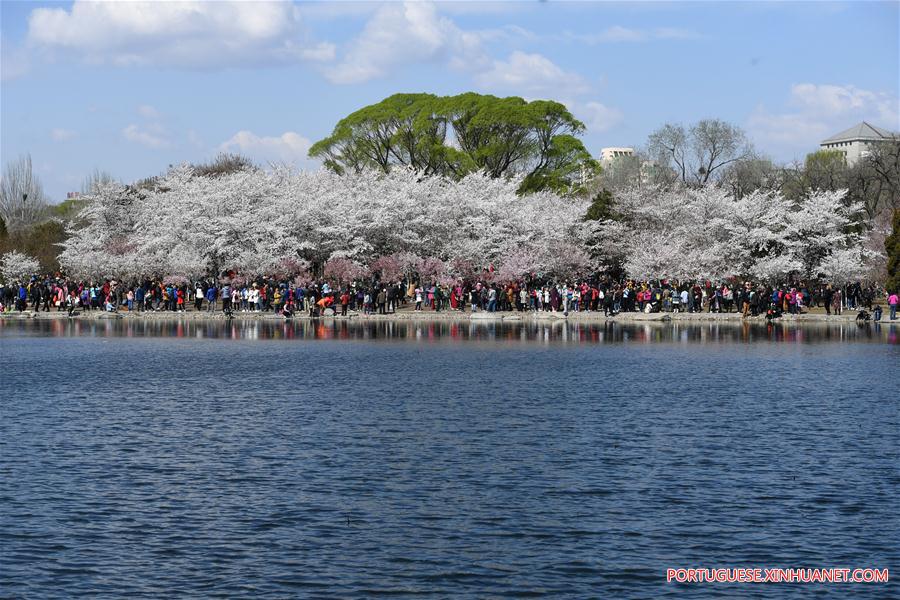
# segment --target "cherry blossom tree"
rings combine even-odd
[[[377,258],[371,263],[370,268],[373,273],[378,273],[382,282],[393,282],[399,280],[403,274],[403,270],[399,261],[395,255],[389,255]]]
[[[510,253],[503,262],[498,271],[498,276],[504,280],[511,281],[519,280],[528,275],[535,272],[537,265],[533,252],[517,250]]]
[[[863,207],[856,204],[847,205],[844,192],[814,191],[797,204],[777,192],[759,190],[736,199],[731,191],[723,187],[710,185],[698,188],[663,189],[631,188],[620,192],[616,208],[623,220],[594,222],[591,252],[621,261],[629,275],[637,278],[722,279],[737,276],[775,282],[791,276],[815,277],[820,274],[837,278],[851,272],[863,273],[868,254],[861,251],[866,237],[854,232],[854,221]]]
[[[736,276],[775,281],[791,276],[814,277],[821,273],[834,277],[854,270],[852,263],[871,259],[868,253],[854,251],[867,241],[853,226],[860,207],[847,201],[842,192],[812,192],[798,203],[772,191],[758,191],[736,198],[728,188],[711,185],[695,188],[632,187],[618,191],[615,208],[616,220],[584,221],[589,201],[542,192],[518,196],[520,181],[472,174],[457,181],[396,167],[388,173],[368,171],[341,176],[328,171],[296,172],[282,166],[271,171],[249,169],[210,176],[183,165],[134,187],[107,180],[94,187],[79,218],[71,224],[59,261],[73,274],[86,277],[219,276],[228,271],[245,277],[270,276],[307,282],[314,273],[344,281],[376,273],[384,282],[417,276],[438,281],[448,278],[515,279],[531,273],[560,278],[584,277],[600,269],[623,268],[630,276],[645,278],[725,278]]]
[[[833,282],[841,285],[864,277],[867,271],[867,267],[863,248],[857,246],[848,248],[840,248],[830,253],[819,265],[819,270]]]
[[[441,259],[434,257],[427,257],[419,260],[416,266],[416,270],[420,276],[426,280],[435,281],[444,277],[447,272],[447,268],[445,264]]]
[[[282,272],[286,260],[303,261],[319,273],[329,259],[342,258],[371,266],[386,279],[395,279],[420,271],[422,257],[428,257],[425,275],[442,276],[448,265],[470,263],[474,270],[500,264],[515,251],[538,256],[547,246],[585,244],[589,230],[580,219],[586,202],[543,192],[521,197],[515,193],[520,182],[472,174],[457,182],[439,177],[424,177],[412,170],[394,169],[388,175],[366,171],[344,178],[333,173],[247,170],[213,176],[198,175],[189,167],[181,165],[141,187],[126,187],[111,181],[97,185],[79,222],[71,227],[60,259],[71,272],[87,275],[141,276],[175,272],[189,277],[233,271],[252,276]]]
[[[799,262],[801,275],[814,276],[821,271],[826,263],[835,264],[830,261],[836,252],[847,250],[854,250],[856,256],[862,261],[861,253],[855,251],[859,249],[861,235],[849,232],[855,217],[865,210],[860,202],[844,205],[846,190],[837,191],[816,191],[808,195],[797,209],[787,214],[787,231],[792,253]],[[845,262],[852,255],[846,254],[842,257],[843,269],[849,268]]]
[[[38,260],[26,254],[16,251],[10,251],[0,257],[0,274],[5,282],[10,283],[27,279],[31,275],[38,273],[40,266]]]
[[[294,257],[289,256],[283,258],[278,261],[271,274],[281,279],[289,279],[300,276],[308,275],[310,265],[307,261]]]
[[[340,285],[346,284],[366,276],[368,271],[365,267],[349,259],[337,257],[328,260],[325,264],[323,273],[326,279],[333,281]]]

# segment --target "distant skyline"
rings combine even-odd
[[[643,146],[649,133],[666,122],[690,123],[705,118],[720,118],[745,128],[758,151],[780,162],[800,160],[822,140],[863,120],[898,132],[900,124],[900,2],[731,2],[657,3],[549,2],[8,2],[0,3],[2,58],[0,149],[3,164],[29,152],[50,201],[59,202],[96,168],[126,182],[162,172],[172,163],[208,161],[221,151],[240,152],[261,163],[286,160],[302,168],[319,167],[305,156],[310,144],[327,135],[340,117],[397,92],[425,92],[443,95],[472,92],[561,100],[588,126],[583,142],[596,157],[603,146]]]

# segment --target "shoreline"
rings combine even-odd
[[[272,313],[236,312],[231,319],[238,321],[339,321],[362,322],[397,321],[464,321],[494,323],[502,322],[573,323],[673,323],[677,322],[698,324],[705,323],[723,323],[736,324],[745,323],[766,324],[765,315],[744,318],[738,313],[621,313],[612,317],[606,317],[602,313],[590,312],[569,313],[568,317],[561,313],[543,312],[503,312],[427,311],[417,312],[406,308],[396,312],[383,315],[351,312],[346,316],[334,315],[311,317],[306,314],[295,314],[291,319]],[[99,311],[79,312],[70,317],[65,311],[36,312],[24,311],[0,314],[0,321],[33,320],[37,321],[71,319],[81,321],[108,320],[157,321],[201,321],[212,322],[229,320],[222,312],[190,311],[179,313],[164,311],[103,312]],[[806,313],[799,315],[785,314],[772,322],[783,324],[828,323],[855,323],[857,310],[852,310],[840,315],[830,315],[815,313]],[[893,323],[884,314],[880,323],[889,324]]]

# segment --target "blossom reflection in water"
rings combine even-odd
[[[0,321],[0,336],[105,337],[154,337],[243,340],[327,340],[441,342],[480,342],[512,344],[687,343],[772,342],[786,343],[853,342],[898,343],[898,326],[893,324],[815,323],[774,323],[628,323],[613,321],[596,323],[528,321],[494,322],[459,320],[378,320],[361,321],[332,319],[312,320],[251,320],[235,319],[230,321],[130,319],[88,320],[76,319]]]

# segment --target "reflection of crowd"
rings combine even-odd
[[[125,284],[112,280],[100,282],[75,282],[57,278],[32,277],[30,281],[0,286],[0,306],[8,310],[39,310],[170,311],[272,312],[289,316],[299,312],[313,316],[362,312],[366,314],[388,314],[413,303],[413,310],[491,312],[503,311],[602,312],[608,316],[624,312],[740,313],[745,316],[800,314],[812,307],[824,308],[826,314],[841,314],[844,309],[873,309],[873,302],[884,291],[874,286],[865,287],[859,282],[843,286],[802,284],[771,286],[737,281],[713,282],[709,281],[681,282],[670,280],[635,281],[597,278],[571,282],[542,281],[533,279],[507,282],[467,281],[460,280],[451,285],[408,280],[386,283],[375,280],[333,285],[327,281],[299,282],[261,278],[251,281],[235,278],[191,282],[181,278]],[[896,313],[896,294],[890,294],[887,302]]]
[[[758,321],[739,324],[716,322],[676,322],[672,323],[615,321],[507,320],[403,319],[294,319],[290,320],[260,319],[209,320],[205,319],[129,319],[100,321],[92,319],[46,319],[23,322],[20,327],[54,336],[129,337],[156,337],[226,339],[368,340],[403,339],[424,342],[447,340],[461,341],[465,340],[519,343],[556,343],[749,341],[760,340],[806,343],[812,341],[846,342],[850,338],[868,338],[899,344],[897,328],[887,328],[881,333],[877,328],[859,327],[844,321],[825,323],[823,327],[776,326]]]

